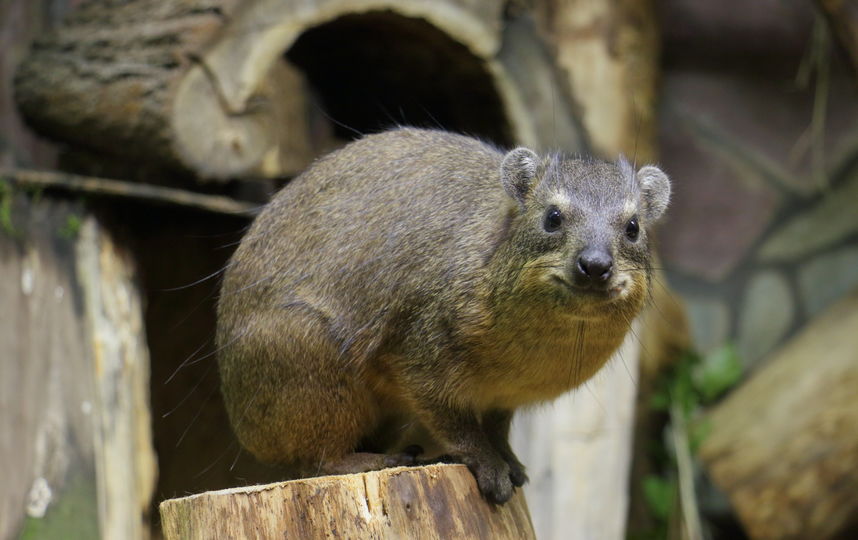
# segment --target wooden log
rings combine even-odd
[[[503,0],[251,0],[139,0],[132,2],[93,0],[77,8],[62,27],[38,40],[16,74],[16,101],[28,122],[44,134],[112,155],[181,166],[207,178],[290,175],[302,169],[316,154],[330,147],[329,141],[317,141],[310,124],[305,76],[286,61],[284,55],[306,31],[349,16],[373,15],[387,23],[392,13],[402,20],[426,22],[446,37],[445,53],[461,55],[462,61],[448,63],[480,84],[444,89],[443,103],[452,110],[451,119],[487,109],[468,96],[488,96],[487,101],[499,101],[499,116],[479,119],[476,124],[485,133],[496,128],[501,143],[534,141],[534,133],[523,102],[495,56],[499,50]],[[427,46],[422,55],[407,64],[417,73],[449,60]],[[363,39],[333,47],[314,47],[325,52],[366,47]],[[372,69],[376,51],[367,50],[367,69]],[[353,98],[345,110],[378,105],[354,103]],[[347,83],[334,75],[327,88]],[[329,76],[344,67],[323,65]],[[401,42],[417,55],[422,47]],[[314,89],[324,98],[327,89]],[[407,98],[408,88],[398,90]],[[389,119],[407,123],[409,118]]]
[[[211,78],[198,59],[239,3],[228,0],[193,0],[116,2],[107,0],[96,0],[77,7],[59,29],[38,39],[16,74],[16,100],[28,123],[46,135],[106,153],[142,160],[156,159],[168,164],[184,166],[205,176],[228,176],[250,172],[259,167],[266,155],[278,150],[276,120],[289,119],[293,142],[307,133],[298,122],[305,116],[279,112],[285,106],[302,107],[299,75],[284,78],[285,62],[272,62],[242,105],[232,108],[224,106],[217,80]],[[271,98],[285,93],[297,98],[273,107]]]
[[[521,113],[529,118],[529,124],[520,123],[520,125],[532,125],[533,134],[519,134],[520,139],[529,141],[532,148],[543,151],[561,151],[571,154],[585,154],[589,151],[583,127],[565,89],[565,85],[544,42],[538,32],[531,16],[522,15],[508,21],[504,29],[502,46],[498,58],[521,97],[520,102],[527,108]],[[515,106],[519,101],[510,101],[510,107]]]
[[[482,498],[471,473],[463,465],[432,465],[427,467],[397,468],[359,474],[302,479],[273,484],[215,491],[161,502],[160,509],[164,537],[169,540],[236,538],[417,538],[434,539],[467,538],[528,539],[534,536],[525,500],[520,490],[504,506],[493,506]]]
[[[4,215],[0,239],[0,407],[0,460],[3,464],[3,481],[0,485],[0,538],[148,538],[147,519],[156,476],[148,401],[148,354],[142,326],[142,306],[131,259],[112,240],[98,222],[81,207],[43,196],[35,203],[6,189],[0,190],[0,206]]]
[[[622,153],[640,163],[653,161],[657,156],[655,144],[655,111],[659,42],[656,19],[652,0],[593,1],[589,0],[541,0],[536,3],[539,24],[554,52],[556,61],[567,77],[567,90],[581,110],[582,120],[595,152],[609,158]]]
[[[774,538],[845,538],[858,524],[858,366],[858,294],[857,290],[810,324],[778,352],[750,379],[713,410],[705,419],[712,427],[700,450],[700,455],[712,479],[727,495],[750,537],[759,539]]]

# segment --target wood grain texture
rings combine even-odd
[[[418,538],[433,539],[466,538],[529,539],[534,537],[525,500],[520,490],[503,506],[492,506],[481,497],[471,474],[463,465],[433,465],[423,467],[390,469],[360,474],[303,479],[267,485],[246,487],[205,493],[161,502],[160,510],[164,535],[167,540],[231,538]]]
[[[142,306],[131,259],[83,207],[43,196],[37,201],[7,191],[4,197],[14,198],[6,209],[13,219],[0,230],[0,365],[0,450],[4,480],[0,485],[0,537],[57,538],[147,538],[149,533],[146,520],[156,475],[148,405],[148,355],[142,327]]]
[[[636,157],[638,163],[651,162],[657,158],[655,143],[655,117],[656,85],[658,74],[659,37],[653,2],[649,0],[621,0],[612,2],[581,0],[547,0],[537,3],[537,19],[554,53],[557,64],[566,77],[566,89],[581,109],[581,118],[595,152],[611,160],[619,153]]]
[[[749,380],[734,392],[707,417],[712,429],[700,450],[700,455],[714,481],[729,497],[751,538],[838,538],[858,525],[858,366],[858,290],[809,325],[783,348]]]
[[[232,106],[224,101],[219,82],[200,59],[218,37],[238,4],[231,0],[143,0],[132,2],[94,0],[77,7],[58,29],[39,37],[18,69],[15,81],[16,102],[28,123],[42,134],[108,155],[158,163],[190,170],[203,177],[222,178],[239,175],[281,175],[295,172],[311,159],[307,145],[302,77],[282,60],[272,59],[240,105]]]

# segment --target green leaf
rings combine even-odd
[[[693,376],[695,387],[702,397],[704,402],[710,402],[721,395],[739,381],[743,371],[741,363],[733,345],[726,345],[705,356],[694,371]]]
[[[643,493],[648,505],[656,517],[661,520],[667,520],[673,506],[673,499],[675,491],[674,482],[656,475],[649,475],[643,479]]]
[[[80,217],[74,214],[69,214],[64,225],[58,231],[63,238],[69,239],[73,239],[77,237],[83,222]]]
[[[653,393],[650,397],[650,406],[653,410],[660,411],[665,411],[669,409],[670,403],[670,399],[668,393],[663,391],[658,391]]]
[[[11,236],[14,236],[16,232],[12,221],[12,199],[13,195],[11,187],[5,179],[0,179],[0,229],[1,229]]]
[[[696,409],[699,404],[699,397],[692,376],[692,369],[697,357],[693,355],[686,355],[677,365],[670,391],[671,402],[677,404],[687,417]]]

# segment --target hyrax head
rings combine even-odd
[[[515,288],[526,294],[550,298],[552,302],[574,315],[596,316],[607,311],[605,307],[639,309],[645,299],[649,284],[650,258],[649,231],[666,209],[670,194],[670,184],[666,175],[655,166],[645,166],[637,171],[622,157],[616,164],[596,160],[568,159],[554,155],[543,160],[527,148],[518,148],[506,154],[501,167],[501,179],[507,193],[518,202],[519,212],[510,231],[520,269]]]

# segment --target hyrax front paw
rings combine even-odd
[[[462,456],[461,462],[468,466],[475,478],[482,494],[488,501],[497,504],[503,504],[511,498],[514,486],[509,465],[502,459],[471,456]]]
[[[510,472],[509,473],[510,480],[515,487],[520,487],[527,483],[529,479],[526,473],[525,466],[521,464],[518,460],[513,458],[512,460],[507,460]]]

